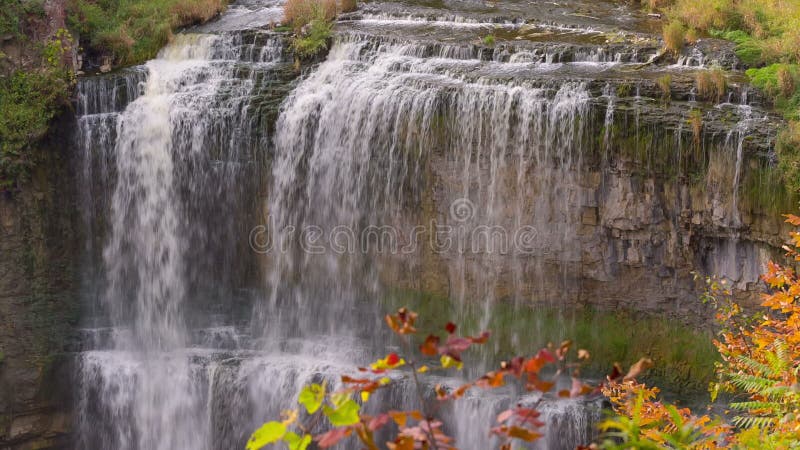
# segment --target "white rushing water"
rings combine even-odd
[[[180,35],[154,59],[125,79],[128,104],[121,112],[114,94],[118,90],[114,79],[82,85],[83,102],[80,128],[86,151],[93,152],[99,148],[111,154],[86,154],[86,172],[91,172],[98,158],[101,162],[100,173],[112,172],[116,184],[109,201],[108,241],[103,251],[105,288],[98,293],[113,331],[104,348],[87,351],[81,360],[80,441],[83,447],[139,449],[213,448],[208,405],[214,369],[208,357],[188,349],[191,340],[185,304],[197,264],[190,261],[198,246],[212,250],[215,237],[209,234],[208,224],[189,221],[195,210],[206,212],[208,207],[226,211],[212,201],[237,192],[238,179],[244,174],[241,161],[252,144],[250,105],[254,89],[259,84],[258,69],[266,68],[281,58],[281,42],[267,39],[254,53],[255,42],[246,43],[240,35],[187,35]],[[239,60],[249,63],[253,74],[247,78],[236,78]],[[226,227],[213,226],[215,232],[226,232]],[[112,161],[113,169],[108,171],[107,160]],[[104,417],[99,428],[94,422]]]

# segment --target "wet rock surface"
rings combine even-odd
[[[80,251],[80,234],[74,213],[76,194],[70,181],[68,143],[72,121],[66,119],[56,124],[40,145],[43,156],[42,163],[29,181],[21,186],[21,191],[0,194],[0,245],[2,249],[0,261],[0,448],[16,449],[39,448],[68,448],[71,419],[72,369],[70,356],[65,355],[68,342],[78,322],[79,301],[77,294],[77,255]]]

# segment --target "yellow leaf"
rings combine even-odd
[[[442,355],[440,359],[443,368],[447,368],[454,367],[461,371],[463,363],[447,355]]]

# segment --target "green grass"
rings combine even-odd
[[[776,217],[780,215],[797,209],[799,197],[796,193],[799,186],[793,186],[783,178],[783,174],[789,173],[788,168],[776,167],[764,164],[759,165],[745,172],[741,194],[743,201],[751,211],[761,211]],[[783,154],[782,161],[796,160],[796,156],[789,157]],[[798,173],[796,168],[794,173]]]
[[[51,120],[66,101],[70,87],[69,75],[60,71],[40,71],[28,72],[19,69],[9,76],[0,78],[0,190],[10,188],[34,166],[37,160],[37,155],[31,151],[30,143],[38,141],[46,133]]]
[[[292,40],[291,46],[296,55],[302,58],[309,58],[314,56],[323,50],[327,48],[333,27],[333,23],[323,18],[314,18],[308,25],[308,31],[305,35],[297,36]]]
[[[52,119],[67,102],[74,82],[74,76],[71,70],[64,66],[64,58],[72,43],[72,37],[64,30],[59,30],[53,40],[43,45],[39,53],[37,67],[33,69],[15,68],[8,74],[0,76],[0,190],[12,188],[37,163],[38,155],[31,146],[44,136]]]
[[[744,31],[740,30],[717,30],[713,29],[709,31],[712,36],[731,41],[737,44],[735,51],[738,58],[745,64],[749,66],[756,66],[762,62],[762,50],[758,43],[754,38]]]
[[[160,49],[170,40],[175,29],[207,21],[216,16],[226,5],[226,0],[68,0],[68,24],[80,33],[82,41],[97,52],[109,54],[117,65],[126,65],[139,63],[154,57]]]
[[[776,63],[765,67],[748,69],[746,73],[752,84],[766,93],[772,98],[776,108],[782,112],[789,119],[796,120],[800,118],[798,113],[800,110],[800,89],[796,89],[800,81],[800,67],[796,64],[786,64]]]
[[[45,15],[44,8],[44,0],[5,0],[0,8],[0,37],[7,36],[23,37],[27,30],[27,26],[31,21],[31,19],[43,19]]]

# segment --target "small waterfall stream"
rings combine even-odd
[[[682,120],[664,121],[652,72],[632,80],[625,70],[651,60],[657,48],[598,44],[605,23],[528,24],[522,19],[394,10],[395,4],[371,3],[356,15],[342,17],[325,61],[295,72],[284,35],[264,28],[281,17],[281,4],[267,0],[238,1],[217,21],[180,34],[155,58],[142,66],[80,80],[76,142],[81,153],[82,213],[88,235],[83,289],[87,311],[77,367],[77,448],[134,450],[242,448],[251,431],[292,405],[303,384],[324,379],[337,384],[339,375],[381,357],[392,343],[380,320],[398,292],[445,291],[443,307],[454,320],[482,329],[495,322],[497,305],[529,309],[539,304],[574,309],[603,282],[613,285],[624,264],[645,267],[672,256],[665,242],[679,242],[682,235],[666,202],[648,180],[638,185],[623,176],[630,171],[669,170],[676,179],[690,177],[682,170],[707,158],[691,152]],[[506,390],[462,399],[443,410],[447,428],[463,449],[485,449],[495,444],[486,431],[496,413],[514,401],[538,403],[549,430],[536,449],[569,449],[592,440],[600,413],[600,401],[541,399]],[[760,113],[743,104],[735,113],[740,125],[735,129],[707,127],[709,150],[734,156],[735,174],[732,214],[736,214],[744,141]],[[423,381],[455,386],[508,355],[491,346],[478,354],[472,372]],[[481,46],[475,36],[495,28],[533,36],[518,45]],[[384,406],[416,407],[408,380],[398,379],[394,388],[377,395]],[[528,342],[531,350],[547,343],[536,320],[511,342]],[[658,228],[662,241],[640,233],[635,219]]]

